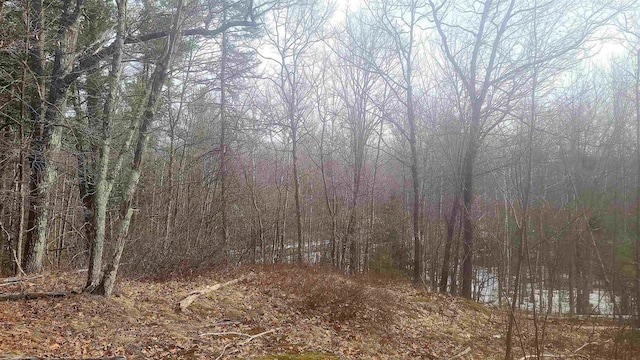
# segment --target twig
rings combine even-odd
[[[579,347],[571,353],[563,355],[547,354],[540,355],[544,358],[569,358],[578,357],[588,359],[588,357],[577,353],[589,345],[601,345],[611,341],[613,339],[610,339],[602,342],[588,342]],[[537,355],[533,354],[531,355],[526,355],[518,360],[525,360],[537,357]]]
[[[220,360],[225,355],[227,348],[233,345],[240,347],[245,345],[251,341],[255,339],[274,332],[279,329],[272,329],[253,335],[237,332],[218,332],[204,333],[199,336],[225,336],[229,335],[238,336],[243,336],[248,338],[240,343],[234,344],[225,344],[221,351],[220,355],[215,360]],[[238,351],[237,347],[232,353]]]
[[[0,280],[0,286],[5,286],[14,284],[39,278],[43,277],[45,275],[34,275],[36,276],[26,277],[15,277],[5,278]]]
[[[246,340],[240,344],[241,346],[246,344],[255,339],[265,335],[271,333],[275,332],[277,329],[270,329],[272,330],[265,331],[261,333],[254,335],[252,335]]]
[[[227,343],[229,344],[225,344],[219,356],[215,358],[217,359],[215,360],[219,360],[222,359],[222,358],[225,354],[226,349],[232,344]]]
[[[542,354],[543,359],[544,358],[569,358],[578,357],[588,359],[588,357],[584,355],[578,354],[579,351],[590,345],[601,345],[611,341],[613,339],[611,339],[601,342],[588,342],[579,347],[570,354],[562,355],[546,354]],[[527,355],[523,357],[518,360],[525,360],[530,358],[534,358],[537,356],[535,355]]]
[[[31,293],[14,293],[0,294],[0,301],[26,300],[29,300],[45,298],[52,298],[63,297],[69,295],[69,293],[63,292],[35,292]]]
[[[573,352],[574,354],[578,352],[584,348],[590,345],[601,345],[606,343],[612,341],[612,339],[609,339],[605,341],[600,343],[596,342],[588,342],[584,344],[578,348]]]
[[[213,332],[200,334],[200,336],[228,336],[226,335],[243,336],[248,338],[239,344],[243,345],[257,338],[276,331],[278,329],[271,329],[254,335],[238,332]]]
[[[219,283],[213,286],[193,291],[187,296],[179,302],[178,307],[178,311],[182,312],[186,312],[191,304],[198,298],[211,292],[219,289],[223,287],[235,284],[245,279],[247,277],[242,277],[223,283]]]
[[[240,336],[251,337],[251,335],[243,333],[237,332],[211,332],[209,333],[205,333],[198,335],[201,336],[222,336],[233,335]]]
[[[27,276],[25,272],[23,270],[21,266],[21,264],[18,258],[17,257],[16,250],[12,248],[12,252],[15,263],[19,271],[19,275],[20,274],[24,277],[26,277]]]
[[[222,320],[214,324],[216,326],[225,326],[241,324],[241,322],[242,321],[225,319],[226,320]]]
[[[559,355],[553,354],[541,354],[540,358],[557,358],[559,359],[572,358],[576,357],[588,359],[588,357],[584,356],[584,355],[572,353],[572,354]],[[519,359],[520,360],[524,360],[528,359],[537,358],[537,354],[530,354],[532,355],[527,355]]]
[[[46,360],[44,359],[51,360],[126,360],[126,357],[121,355],[119,356],[108,357],[92,358],[75,359],[71,358],[46,358],[27,356],[20,355],[0,354],[0,360]]]
[[[472,348],[468,347],[466,349],[450,358],[447,360],[451,360],[455,359],[460,358],[465,355],[471,351],[471,349]]]

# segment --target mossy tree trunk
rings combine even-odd
[[[178,4],[171,31],[165,45],[160,62],[157,64],[151,79],[151,83],[148,89],[149,96],[145,105],[141,123],[137,133],[137,141],[133,159],[130,170],[124,189],[124,200],[120,207],[120,215],[121,221],[118,232],[113,256],[101,277],[99,283],[91,292],[97,294],[108,296],[112,294],[133,213],[133,198],[140,178],[143,156],[147,146],[150,129],[153,122],[161,94],[161,91],[167,77],[171,61],[175,52],[176,45],[181,36],[183,4],[181,0]],[[102,217],[101,212],[106,210],[106,202],[110,193],[111,183],[99,180],[96,193],[100,194],[96,198],[96,221],[101,220],[102,224],[96,223],[96,233],[105,227],[106,219]],[[124,20],[124,0],[118,3],[120,20]],[[114,61],[112,68],[119,78],[119,61]],[[99,170],[105,174],[100,174],[99,178],[106,178],[106,166]],[[124,26],[120,24],[119,29],[123,30]],[[111,147],[105,147],[106,151]],[[112,85],[116,86],[117,82]],[[118,78],[114,76],[114,80]]]
[[[99,150],[98,161],[96,169],[96,181],[91,205],[92,221],[91,227],[93,232],[86,289],[91,291],[97,287],[101,280],[102,272],[102,263],[106,229],[107,207],[113,183],[118,176],[123,162],[125,151],[120,154],[110,176],[108,175],[111,150],[111,137],[110,130],[113,110],[117,96],[117,91],[122,68],[121,64],[123,53],[126,13],[126,0],[117,0],[116,4],[117,8],[117,20],[116,39],[114,45],[114,52],[111,63],[108,86],[108,93],[103,107],[102,116],[101,142]],[[131,126],[128,137],[123,148],[129,149],[135,126]]]
[[[29,186],[31,194],[28,221],[26,263],[25,272],[30,273],[42,272],[47,243],[48,219],[48,210],[50,199],[49,189],[54,183],[56,176],[55,167],[51,160],[60,147],[61,139],[61,128],[56,126],[65,104],[67,90],[72,81],[66,77],[70,70],[70,54],[74,53],[77,34],[77,24],[84,0],[77,0],[75,4],[65,0],[59,19],[59,27],[51,40],[55,43],[51,75],[45,74],[45,31],[43,0],[30,1],[30,12],[33,19],[30,24],[30,65],[37,89],[37,95],[33,97],[32,110],[33,133],[28,158],[31,172]],[[48,83],[44,79],[50,79]]]

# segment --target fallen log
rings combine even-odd
[[[6,301],[27,300],[31,300],[45,298],[55,298],[64,297],[70,294],[66,292],[32,292],[30,293],[14,293],[0,294],[0,301]],[[2,360],[1,356],[0,360]]]
[[[29,356],[17,355],[4,355],[0,354],[0,360],[126,360],[125,356],[100,357],[98,358],[48,358],[50,357],[45,358]]]
[[[43,277],[43,275],[37,275],[33,276],[25,277],[21,276],[17,277],[12,277],[0,279],[0,286],[2,286],[14,284],[26,281],[32,280],[38,278]]]
[[[247,278],[243,276],[244,277],[237,278],[224,283],[218,283],[218,284],[201,289],[193,291],[183,299],[179,302],[177,310],[181,312],[186,312],[191,304],[198,298],[202,296],[210,293],[214,291],[218,290],[223,287],[232,285],[237,283]]]

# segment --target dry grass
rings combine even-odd
[[[108,299],[85,295],[72,295],[64,298],[0,303],[0,354],[18,354],[45,356],[92,357],[123,353],[132,359],[215,359],[224,351],[223,358],[252,359],[333,359],[446,359],[471,347],[465,359],[501,359],[504,347],[505,314],[499,311],[487,309],[457,298],[424,292],[403,281],[382,281],[369,277],[346,277],[330,269],[279,266],[246,268],[233,271],[203,273],[184,280],[176,278],[151,282],[123,280],[118,287],[116,296]],[[580,355],[595,359],[632,359],[638,355],[626,350],[635,347],[636,333],[617,333],[605,328],[592,328],[556,321],[549,323],[545,353],[568,354],[587,342],[594,342],[580,351]],[[27,284],[3,287],[0,291],[79,290],[86,274],[52,273]],[[245,275],[250,271],[256,273],[248,280],[216,291],[195,301],[187,314],[175,312],[175,304],[192,290]],[[519,340],[515,346],[522,355],[521,343],[531,353],[532,325],[523,317],[519,322]],[[200,336],[204,333],[241,333],[253,335],[270,330],[274,331],[255,338],[230,334]]]

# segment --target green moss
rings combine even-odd
[[[338,360],[338,358],[333,355],[329,354],[315,353],[301,353],[299,354],[289,354],[271,355],[264,357],[259,358],[258,360]]]

